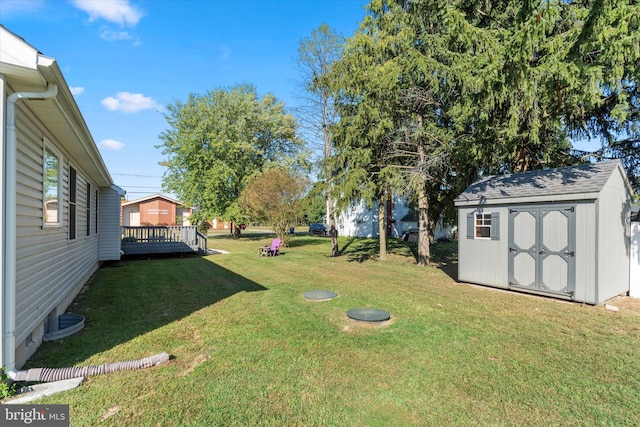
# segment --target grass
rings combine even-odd
[[[27,367],[85,366],[139,358],[166,351],[173,359],[155,368],[90,377],[78,389],[40,399],[37,403],[69,403],[72,426],[167,426],[211,426],[284,425],[288,426],[561,425],[637,425],[640,418],[640,315],[629,311],[614,312],[591,306],[461,284],[455,281],[455,244],[437,244],[432,249],[439,267],[419,268],[414,262],[415,243],[390,241],[388,262],[377,261],[377,240],[340,238],[345,255],[330,259],[330,239],[296,235],[280,257],[257,258],[258,248],[271,240],[268,235],[255,234],[234,241],[225,235],[209,237],[209,247],[230,251],[228,255],[127,260],[101,268],[71,309],[87,317],[85,330],[71,337],[42,345]],[[346,311],[360,306],[388,310],[392,319],[383,326],[362,325],[347,318]],[[329,302],[306,301],[303,292],[322,288],[340,294]]]

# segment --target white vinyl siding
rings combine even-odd
[[[100,238],[99,255],[99,260],[103,261],[114,260],[119,260],[121,256],[121,237],[120,214],[120,194],[112,187],[107,189],[100,189],[98,201],[100,208],[98,218],[98,230]]]
[[[68,228],[69,160],[62,149],[62,145],[51,136],[46,134],[46,128],[37,121],[26,107],[27,103],[20,103],[16,117],[17,139],[16,228],[16,343],[21,343],[39,325],[43,323],[51,311],[62,305],[70,303],[85,282],[98,267],[98,240],[96,235],[85,239],[68,240]],[[61,194],[61,227],[43,227],[43,135],[45,140],[57,149],[63,156],[61,167],[62,173]],[[85,178],[82,171],[78,169],[78,180],[84,182]],[[84,219],[78,225],[78,230],[84,230]],[[77,200],[82,204],[85,200]]]

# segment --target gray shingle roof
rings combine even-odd
[[[583,165],[503,175],[495,175],[486,177],[469,186],[454,202],[468,202],[482,199],[487,201],[500,199],[548,197],[550,201],[555,196],[573,194],[577,195],[600,192],[613,172],[619,166],[619,161],[615,160]]]

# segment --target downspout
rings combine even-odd
[[[5,170],[5,221],[4,225],[5,231],[4,254],[5,258],[4,291],[4,328],[3,333],[4,363],[10,376],[15,372],[15,317],[16,289],[16,216],[17,137],[15,125],[16,107],[17,101],[21,99],[30,100],[45,100],[57,96],[58,86],[54,84],[48,84],[46,92],[15,92],[7,97],[6,116],[6,147]]]

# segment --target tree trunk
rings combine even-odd
[[[330,233],[332,245],[332,252],[330,256],[335,257],[339,256],[339,251],[338,247],[337,238],[338,234],[334,224],[333,223],[330,227]]]
[[[421,266],[428,266],[430,262],[430,246],[429,223],[429,219],[428,215],[429,209],[429,202],[425,186],[421,186],[418,196],[418,223],[419,227],[418,242],[418,251],[417,264]]]
[[[239,238],[241,234],[241,230],[239,226],[235,224],[235,222],[233,219],[230,223],[230,227],[232,236],[234,238]]]
[[[337,238],[338,233],[336,228],[335,215],[333,205],[333,201],[331,197],[331,184],[329,180],[329,185],[327,189],[327,212],[329,227],[329,231],[331,238],[332,249],[331,250],[331,256],[334,257],[339,256],[339,248]]]
[[[328,130],[328,110],[325,103],[325,108],[323,108],[323,122],[324,144],[325,169],[327,184],[327,220],[329,227],[332,247],[330,256],[335,257],[339,256],[339,248],[337,238],[338,233],[336,227],[334,207],[334,203],[332,195],[333,191],[332,176],[332,171],[330,163],[328,161],[331,155],[331,136]]]
[[[387,260],[386,229],[385,225],[386,211],[386,201],[385,203],[386,192],[383,192],[378,202],[378,217],[379,239],[379,243],[380,247],[379,252],[379,259],[383,261]]]

